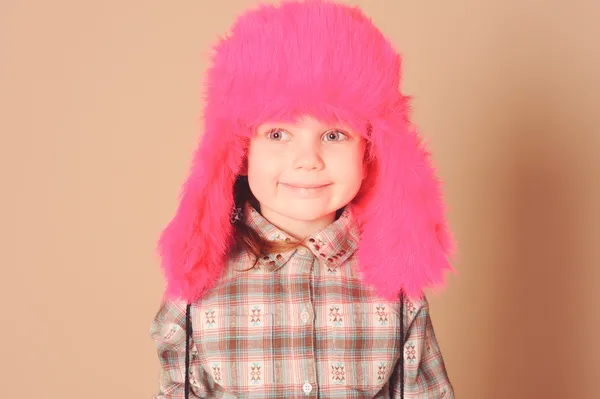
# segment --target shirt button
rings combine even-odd
[[[299,247],[298,249],[298,253],[301,255],[306,255],[308,254],[308,250],[307,249],[303,247]]]
[[[310,318],[310,315],[307,313],[309,312],[302,312],[301,314],[301,318],[305,325],[309,320]]]
[[[312,390],[312,386],[307,380],[303,386],[303,390],[307,396],[308,395],[309,395]]]

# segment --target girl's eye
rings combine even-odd
[[[333,131],[326,132],[322,139],[325,141],[343,141],[348,139],[348,135],[340,131],[335,130]]]
[[[288,140],[289,138],[289,134],[283,130],[281,129],[272,129],[267,133],[267,137],[271,140],[275,141],[279,141]]]

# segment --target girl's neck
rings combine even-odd
[[[336,212],[331,213],[314,220],[300,220],[289,217],[264,206],[259,206],[257,209],[265,219],[278,228],[300,241],[302,241],[309,236],[325,228],[335,221],[336,216]]]

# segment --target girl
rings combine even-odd
[[[399,92],[400,58],[387,39],[358,8],[315,0],[262,6],[241,16],[228,36],[217,44],[208,76],[204,136],[194,158],[177,213],[160,238],[159,249],[167,282],[165,295],[151,329],[163,371],[157,399],[196,398],[453,398],[454,394],[433,329],[423,288],[441,286],[455,245],[446,221],[440,186],[428,155],[408,117],[408,100]]]

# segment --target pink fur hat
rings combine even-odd
[[[429,154],[408,117],[409,107],[408,98],[399,91],[401,59],[391,44],[359,8],[323,1],[310,0],[303,2],[292,1],[277,5],[263,5],[240,16],[232,28],[231,34],[217,42],[207,77],[204,134],[194,155],[191,170],[181,192],[181,200],[175,216],[162,233],[158,248],[167,282],[165,297],[195,301],[214,284],[225,264],[232,241],[233,228],[230,217],[234,202],[234,187],[243,164],[248,144],[256,126],[267,120],[291,121],[299,116],[308,114],[325,121],[344,121],[367,139],[369,155],[369,176],[352,206],[362,234],[357,254],[363,283],[372,286],[380,297],[392,300],[402,292],[417,298],[425,287],[437,288],[444,285],[445,272],[453,270],[449,260],[454,250],[454,241],[446,221],[440,181],[436,178]]]

